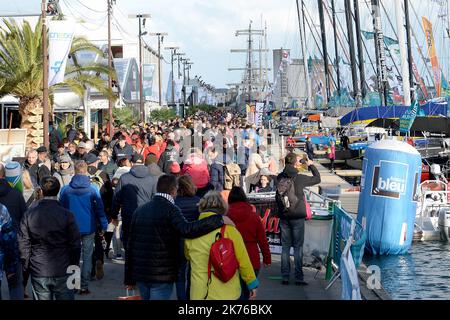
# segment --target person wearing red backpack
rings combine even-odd
[[[244,191],[241,187],[233,187],[229,194],[228,201],[229,206],[228,215],[235,223],[238,230],[242,236],[256,275],[257,277],[261,267],[260,258],[260,249],[263,256],[263,262],[266,267],[271,264],[271,254],[264,227],[261,218],[256,212],[255,206],[251,205],[248,200]],[[242,289],[241,300],[249,300],[249,291],[245,283],[241,280]]]
[[[250,292],[250,298],[255,299],[259,282],[256,276],[249,256],[247,252],[243,238],[236,227],[226,225],[226,227],[217,229],[201,237],[194,239],[189,239],[185,241],[185,256],[189,260],[191,267],[191,281],[190,296],[191,300],[236,300],[240,298],[241,294],[240,276],[242,278]],[[227,212],[228,207],[219,192],[214,191],[209,191],[199,203],[200,220],[217,215],[225,216]],[[232,241],[232,245],[227,248],[230,252],[234,250],[234,256],[232,260],[232,265],[224,264],[222,269],[217,268],[217,271],[212,265],[212,258],[216,258],[216,254],[212,257],[210,253],[217,254],[213,249],[214,244],[221,238]],[[224,274],[232,274],[228,281],[222,281]],[[228,252],[220,252],[225,256]]]

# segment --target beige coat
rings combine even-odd
[[[269,164],[270,163],[264,163],[260,154],[256,153],[252,153],[249,158],[249,161],[247,170],[245,176],[245,182],[246,186],[245,190],[248,192],[250,187],[250,184],[257,184],[259,179],[259,174],[260,170],[264,168],[268,168]]]

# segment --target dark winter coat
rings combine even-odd
[[[199,214],[199,210],[198,206],[201,199],[202,198],[196,197],[198,196],[190,197],[182,197],[178,196],[175,200],[175,204],[180,208],[182,213],[186,219],[186,220],[190,222],[198,220]]]
[[[21,222],[19,236],[19,248],[24,269],[30,271],[34,277],[62,277],[67,275],[67,267],[71,265],[78,265],[81,251],[81,241],[79,229],[75,220],[73,213],[67,210],[56,200],[44,198],[26,212]]]
[[[211,163],[210,168],[210,183],[214,186],[214,190],[217,191],[223,191],[225,178],[224,180],[224,163],[218,160],[215,160]]]
[[[177,149],[173,146],[167,146],[164,151],[161,155],[158,162],[158,165],[165,174],[170,174],[171,172],[170,171],[172,163],[175,162],[179,163],[179,153]]]
[[[160,196],[155,196],[152,201],[137,209],[133,216],[130,229],[130,237],[126,247],[125,278],[125,284],[132,285],[138,282],[173,282],[177,281],[180,261],[179,248],[181,237],[188,238],[195,238],[206,234],[223,226],[223,217],[218,215],[210,218],[188,223],[181,212],[180,208],[173,204],[165,198]]]
[[[303,188],[318,185],[321,181],[320,174],[316,167],[312,165],[309,167],[313,175],[314,176],[308,176],[299,174],[297,169],[291,165],[286,165],[285,169],[278,175],[277,180],[278,181],[282,178],[288,177],[289,178],[294,178],[294,188],[297,199],[298,199],[295,210],[294,210],[296,214],[291,216],[287,217],[279,210],[279,215],[280,219],[291,220],[303,219],[306,218],[306,210],[304,198],[305,198],[304,192]]]
[[[23,196],[21,192],[11,187],[8,182],[4,179],[0,179],[0,204],[3,204],[7,209],[12,220],[15,232],[18,232],[21,220],[23,215],[26,210],[26,204]]]
[[[111,216],[116,218],[120,210],[123,226],[123,240],[126,241],[131,220],[133,214],[137,208],[149,202],[152,198],[156,191],[157,178],[152,176],[151,175],[147,167],[143,165],[136,165],[131,168],[130,172],[123,174],[119,180],[114,193]]]
[[[124,148],[121,148],[119,144],[120,143],[116,143],[113,148],[112,158],[116,163],[119,159],[124,158],[126,158],[131,159],[134,152],[133,148],[128,144],[125,144]]]
[[[36,164],[30,165],[26,160],[24,164],[24,169],[28,170],[30,175],[31,180],[34,186],[37,187],[39,186],[40,182],[44,177],[48,177],[52,175],[50,171],[44,163],[37,160]]]

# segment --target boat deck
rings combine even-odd
[[[342,206],[347,212],[352,214],[356,214],[358,210],[359,196],[360,192],[354,189],[356,188],[348,182],[341,177],[360,177],[363,173],[359,170],[338,170],[334,173],[331,173],[327,168],[316,162],[315,164],[319,171],[321,176],[321,183],[317,186],[311,187],[311,190],[317,193],[321,193],[322,189],[327,189],[340,187],[341,191],[340,195],[332,195],[331,198],[335,199],[340,201]]]

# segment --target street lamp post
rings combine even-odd
[[[163,41],[164,36],[167,36],[168,34],[169,33],[164,33],[158,32],[160,33],[151,33],[148,35],[154,36],[158,36],[158,72],[159,92],[159,105],[162,106],[162,93],[161,74],[161,44]]]
[[[145,122],[145,113],[143,97],[143,77],[142,44],[142,36],[147,34],[147,32],[142,33],[142,20],[143,18],[143,23],[145,28],[145,22],[146,18],[151,18],[151,14],[138,14],[134,15],[129,15],[129,18],[138,18],[139,24],[139,76],[140,96],[139,100],[140,106],[140,118],[141,122]]]
[[[42,0],[41,8],[42,10],[42,34],[43,66],[43,125],[44,145],[48,150],[49,146],[49,104],[48,106],[49,101],[48,82],[48,53],[47,34],[46,13],[47,9],[46,0]]]

